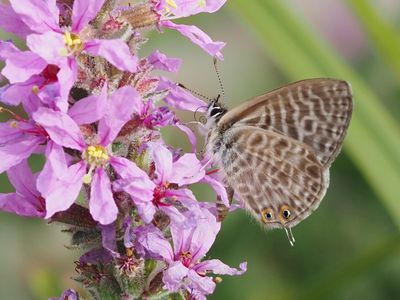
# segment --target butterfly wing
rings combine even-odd
[[[308,79],[288,85],[250,100],[227,112],[217,124],[221,128],[234,126],[252,126],[273,131],[292,138],[309,146],[314,150],[317,157],[323,166],[329,166],[339,152],[351,118],[353,104],[350,85],[345,81],[333,79]]]
[[[322,166],[313,149],[305,144],[294,139],[274,132],[250,126],[236,126],[223,133],[223,142],[217,154],[220,158],[223,169],[226,174],[226,181],[232,188],[258,220],[270,227],[292,227],[305,218],[319,206],[329,184],[329,170]]]

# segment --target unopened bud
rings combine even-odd
[[[121,18],[123,19],[131,25],[133,29],[140,29],[144,28],[157,26],[159,22],[160,17],[153,8],[152,4],[148,3],[139,3],[126,10],[121,13]]]

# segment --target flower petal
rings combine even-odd
[[[13,54],[23,52],[17,48],[12,42],[0,40],[0,60],[5,60]]]
[[[141,178],[145,179],[146,184],[142,188],[154,190],[155,185],[148,177],[147,173],[138,167],[137,166],[136,164],[131,161],[127,159],[122,157],[112,156],[110,159],[110,163],[115,170],[122,179],[129,181],[133,181],[137,180]]]
[[[189,269],[184,266],[180,261],[179,261],[171,264],[170,264],[168,269],[164,271],[163,277],[163,281],[167,289],[172,292],[176,292],[180,289],[183,284],[183,280],[187,275],[189,271]]]
[[[140,99],[141,99],[140,95],[136,90],[136,89],[130,86],[125,86],[115,91],[110,97],[108,101],[107,110],[103,118],[99,122],[98,128],[98,132],[102,145],[107,145],[111,143],[116,137],[121,129],[131,118],[135,108],[135,103]]]
[[[143,221],[143,222],[147,224],[153,221],[154,217],[154,215],[156,212],[156,208],[152,202],[144,202],[138,201],[133,197],[132,197],[135,203],[139,215]]]
[[[17,165],[22,161],[30,156],[37,148],[40,142],[42,142],[42,138],[33,136],[25,136],[27,137],[16,139],[12,143],[4,144],[0,144],[0,173],[4,172],[11,167]]]
[[[210,272],[214,274],[225,275],[241,275],[245,272],[247,271],[247,262],[244,262],[240,264],[239,269],[234,268],[230,267],[219,260],[217,259],[211,259],[213,260],[209,260],[203,261],[195,266],[195,268],[196,272],[201,273],[206,273]]]
[[[182,60],[178,58],[170,58],[165,55],[158,50],[155,50],[154,52],[149,55],[147,59],[150,64],[155,68],[161,70],[175,73],[178,72],[179,68],[181,64]]]
[[[196,199],[196,198],[192,191],[189,189],[179,188],[181,189],[169,189],[166,193],[165,197],[174,197],[188,209],[193,212],[198,212],[196,211],[200,208],[199,203]],[[187,220],[190,224],[191,220]],[[191,219],[192,218],[188,218],[186,219]]]
[[[188,127],[178,122],[177,123],[173,125],[182,131],[186,134],[190,142],[192,147],[191,150],[192,152],[196,152],[197,146],[197,140],[196,136],[192,130]]]
[[[151,158],[154,162],[156,171],[157,179],[158,183],[164,183],[169,181],[172,171],[172,153],[164,146],[158,142],[150,142],[147,144],[149,149]]]
[[[105,0],[94,0],[90,1],[84,0],[75,0],[73,5],[72,16],[72,31],[78,33],[95,17],[100,10],[103,5]]]
[[[36,187],[41,194],[45,197],[50,193],[54,186],[58,185],[59,180],[68,172],[68,167],[64,151],[62,147],[58,145],[51,141],[49,141],[47,145],[45,154],[46,162],[44,166],[37,179]]]
[[[15,12],[19,15],[18,18],[22,20],[31,30],[39,33],[44,32],[51,30],[58,31],[60,30],[58,24],[58,10],[54,4],[52,4],[56,2],[53,0],[49,1],[35,0],[25,0],[22,5],[21,0],[10,0],[11,5]]]
[[[197,217],[195,225],[184,229],[178,224],[171,223],[171,233],[174,246],[174,250],[176,255],[183,251],[189,251],[193,256],[192,261],[198,261],[207,253],[214,241],[220,229],[220,224],[212,214],[206,209],[199,209],[199,211],[194,213],[190,211],[188,213],[188,219],[191,214]]]
[[[192,25],[178,24],[172,23],[174,22],[167,20],[163,20],[165,21],[161,21],[161,25],[164,27],[176,30],[191,40],[195,44],[199,46],[206,52],[210,55],[216,57],[221,60],[223,60],[223,56],[220,51],[226,44],[223,42],[218,42],[220,41],[215,42],[205,33],[197,27]]]
[[[143,246],[149,253],[153,258],[159,259],[161,258],[170,263],[173,259],[173,253],[172,248],[170,244],[167,239],[163,235],[160,229],[151,224],[137,228],[135,232],[137,237],[137,242]]]
[[[192,296],[194,296],[196,300],[197,299],[206,299],[205,296],[213,293],[216,285],[212,278],[207,276],[201,276],[196,272],[194,270],[190,270],[188,273],[188,277],[190,281],[189,285],[188,283],[188,288],[191,292]]]
[[[206,174],[202,180],[202,181],[208,184],[213,188],[216,193],[221,199],[223,203],[226,207],[230,207],[230,202],[228,198],[227,192],[225,186],[218,180]]]
[[[110,252],[103,248],[95,248],[91,250],[90,250],[84,254],[80,257],[79,262],[85,264],[97,264],[99,263],[106,264],[110,263],[113,259],[113,257]],[[66,299],[62,299],[60,300],[64,300]]]
[[[22,38],[25,38],[28,34],[32,33],[31,29],[23,22],[10,6],[0,4],[0,26],[4,31],[12,33]]]
[[[27,40],[27,45],[31,51],[38,55],[49,64],[59,65],[62,60],[68,60],[66,56],[60,55],[65,48],[64,36],[60,33],[52,31],[48,31],[42,34],[32,34],[27,37],[26,42]]]
[[[18,128],[20,123],[19,122],[17,126],[15,126],[15,121],[13,120],[8,120],[8,121],[0,123],[0,148],[4,146],[9,143],[14,143],[14,141],[20,138],[22,138],[23,140],[24,133]]]
[[[129,47],[127,45],[123,40],[118,39],[110,40],[106,40],[94,39],[85,43],[85,50],[94,56],[98,55],[103,57],[117,68],[122,71],[136,72],[138,64],[138,58],[130,53]]]
[[[30,198],[20,194],[16,193],[11,193],[7,194],[0,194],[0,210],[11,213],[21,216],[30,217],[44,217],[44,211],[39,211],[39,203],[33,202],[34,198]]]
[[[139,215],[141,216],[144,222],[148,223],[152,221],[156,209],[152,203],[153,193],[155,185],[144,171],[139,168],[132,162],[125,158],[112,156],[110,159],[110,163],[122,180],[118,180],[114,182],[114,189],[116,184],[122,190],[130,194],[137,207]]]
[[[59,297],[51,298],[48,300],[79,300],[79,296],[77,292],[71,289],[67,289],[67,290],[63,292],[63,294]]]
[[[100,167],[96,169],[92,179],[89,206],[91,214],[95,220],[104,225],[109,224],[116,220],[118,213],[118,208],[115,203],[111,189],[111,184],[107,174],[104,169]]]
[[[171,174],[168,180],[171,182],[176,183],[181,186],[198,182],[205,176],[205,171],[204,171],[200,162],[194,153],[186,153],[175,162],[174,161]]]
[[[187,220],[183,214],[175,207],[171,205],[172,206],[161,206],[158,208],[162,211],[170,218],[171,222],[173,222],[177,224],[181,224],[183,227],[187,221]]]
[[[180,87],[175,83],[164,77],[160,76],[159,79],[159,83],[158,90],[168,90],[168,94],[163,100],[169,105],[173,107],[178,109],[183,110],[195,111],[202,107],[207,108],[207,103],[195,97],[190,93],[184,89]]]
[[[34,53],[30,51],[22,51],[20,52],[15,52],[11,54],[7,55],[6,64],[1,73],[3,75],[8,79],[10,83],[23,82],[29,79],[33,75],[38,74],[48,65],[41,57]]]
[[[4,87],[3,88],[0,97],[1,102],[2,102],[8,105],[17,106],[33,93],[32,90],[33,85],[35,85],[38,81],[38,80],[37,76],[33,76],[28,79],[28,80],[24,82],[11,84]]]
[[[40,193],[37,190],[35,185],[36,179],[35,179],[31,170],[28,164],[27,160],[23,160],[21,163],[9,169],[7,172],[8,177],[10,182],[14,187],[17,193],[24,196],[29,197],[39,197]]]
[[[0,209],[23,216],[43,217],[45,215],[44,202],[41,202],[40,198],[41,198],[40,194],[37,190],[35,184],[36,180],[33,175],[26,159],[18,165],[9,169],[7,173],[10,181],[16,190],[16,193],[6,194],[0,194]]]
[[[71,107],[68,111],[68,115],[79,125],[92,123],[102,118],[106,112],[107,104],[107,87],[106,83],[103,87],[100,95],[91,95],[80,100]]]
[[[78,68],[75,60],[69,57],[65,60],[59,62],[60,71],[57,74],[58,81],[60,86],[60,96],[62,104],[58,106],[60,106],[60,111],[66,112],[68,107],[68,98],[70,91],[76,80],[77,76]]]
[[[176,7],[169,7],[170,12],[175,16],[180,18],[182,17],[186,17],[203,12],[212,13],[218,10],[225,4],[226,0],[215,0],[211,1],[193,0],[174,0],[176,4]]]
[[[46,202],[46,218],[50,218],[54,213],[68,209],[75,201],[77,198],[81,189],[83,182],[83,177],[86,171],[86,166],[83,162],[79,162],[71,166],[70,166],[62,178],[49,179],[53,184],[50,189],[47,190],[47,195],[45,196]]]
[[[103,248],[113,253],[117,254],[116,249],[116,230],[115,223],[112,223],[108,225],[101,225],[99,226],[101,230],[102,240],[102,244]]]
[[[43,126],[50,137],[54,142],[62,146],[75,149],[80,150],[84,149],[86,145],[82,134],[77,124],[65,113],[59,111],[55,111],[47,108],[42,107],[33,113],[33,119],[42,126]]]

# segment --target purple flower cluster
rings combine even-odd
[[[153,28],[162,33],[164,28],[176,30],[211,55],[221,59],[224,42],[215,42],[200,29],[192,25],[176,24],[172,20],[204,12],[216,12],[227,0],[152,0],[139,2],[130,6],[122,6],[115,0],[11,0],[9,5],[0,4],[0,27],[26,41],[28,50],[20,50],[10,41],[0,41],[0,59],[6,63],[1,72],[3,82],[0,88],[1,113],[8,116],[8,121],[0,123],[0,172],[6,172],[15,189],[14,193],[0,194],[0,209],[23,216],[39,217],[69,225],[73,245],[81,247],[86,252],[77,263],[78,279],[88,288],[95,299],[132,299],[139,297],[178,295],[186,299],[203,299],[213,292],[220,279],[209,274],[239,275],[246,271],[246,264],[242,263],[239,269],[232,268],[215,259],[203,260],[220,230],[215,203],[198,201],[189,186],[200,181],[211,185],[225,204],[229,206],[224,186],[206,171],[207,159],[199,160],[196,155],[196,136],[174,113],[175,109],[193,111],[207,104],[195,97],[166,77],[155,75],[153,71],[177,72],[181,62],[178,58],[170,58],[157,50],[146,57],[138,57],[139,48],[148,40],[142,35]],[[192,153],[184,153],[165,144],[159,129],[167,126],[174,126],[186,134],[192,146]],[[27,161],[33,153],[45,156],[45,163],[39,172],[33,174]],[[68,289],[59,299],[78,299],[77,293]]]

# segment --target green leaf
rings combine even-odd
[[[398,32],[394,26],[384,19],[377,13],[377,9],[366,0],[348,0],[347,2],[357,15],[361,24],[367,32],[372,43],[387,65],[393,72],[399,81],[400,79],[400,40]]]

